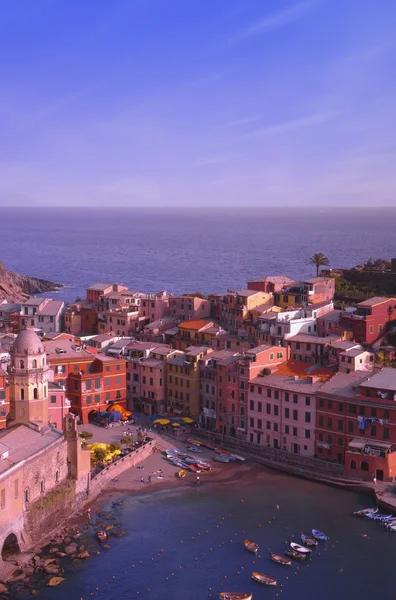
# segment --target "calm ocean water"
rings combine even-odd
[[[127,530],[126,537],[111,540],[111,549],[79,565],[79,571],[66,574],[66,580],[59,589],[40,589],[40,597],[46,600],[96,599],[101,600],[131,600],[135,598],[158,600],[200,600],[210,597],[217,600],[219,591],[254,591],[254,600],[266,597],[300,600],[314,599],[329,600],[373,597],[377,593],[382,600],[393,600],[395,596],[396,574],[394,567],[396,535],[388,532],[379,524],[351,517],[352,510],[371,504],[367,497],[272,473],[264,479],[248,485],[229,484],[218,486],[202,482],[201,486],[156,493],[150,496],[126,497],[124,505],[117,510],[119,519]],[[313,551],[311,560],[285,567],[272,563],[268,557],[268,550],[283,554],[287,542],[304,531],[309,532],[314,527],[325,531],[331,538],[326,544],[322,543]],[[250,579],[254,569],[277,578],[278,588],[264,588]],[[253,539],[260,545],[259,558],[250,554],[242,547],[245,536]]]
[[[248,278],[280,273],[298,278],[313,276],[314,270],[307,262],[313,252],[324,252],[329,258],[332,267],[348,267],[372,257],[389,258],[391,254],[396,255],[396,209],[345,209],[283,208],[224,210],[206,208],[202,210],[164,209],[3,209],[0,213],[0,258],[8,268],[23,273],[62,282],[67,286],[59,296],[70,301],[83,294],[86,287],[96,281],[115,281],[126,284],[132,289],[150,292],[164,289],[176,293],[200,290],[207,293],[243,288]]]

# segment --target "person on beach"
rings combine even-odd
[[[142,484],[143,482],[144,484],[144,480],[143,475],[140,480]]]
[[[151,474],[149,474],[148,477],[148,483],[151,483]]]
[[[88,508],[87,513],[88,520],[91,521],[91,508]]]
[[[197,475],[196,482],[198,485],[200,483],[200,479],[199,475]]]

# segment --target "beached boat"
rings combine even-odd
[[[232,453],[228,451],[224,450],[220,448],[216,447],[214,450],[217,454],[224,455],[232,456]]]
[[[228,455],[224,455],[220,454],[214,457],[214,459],[215,461],[224,463],[228,463],[230,462],[230,458]]]
[[[306,559],[307,554],[303,554],[290,549],[285,551],[285,555],[295,560],[302,560]]]
[[[186,455],[186,457],[184,459],[187,464],[196,464],[197,460],[197,458],[192,457],[188,455]]]
[[[274,562],[287,566],[290,566],[291,564],[291,560],[280,555],[275,554],[270,552],[270,559]]]
[[[189,447],[188,445],[188,450],[195,453],[201,453],[202,451],[202,449],[198,446],[194,445],[190,445]]]
[[[277,581],[273,578],[264,574],[262,574],[257,572],[253,572],[252,574],[252,578],[256,581],[264,585],[269,586],[275,586],[277,585]]]
[[[253,553],[258,553],[256,552],[260,549],[259,548],[258,544],[248,539],[245,539],[244,544],[245,548],[249,551]]]
[[[185,477],[186,475],[186,470],[182,469],[178,472],[178,476],[180,479]]]
[[[108,538],[108,534],[104,531],[98,531],[96,534],[97,539],[101,542],[105,542]]]
[[[224,592],[221,592],[219,595],[219,599],[222,600],[252,600],[254,594],[248,593]]]
[[[196,463],[199,469],[201,469],[201,471],[208,472],[212,471],[211,470],[211,466],[210,465],[199,462],[197,463]]]
[[[201,473],[201,469],[198,468],[197,465],[193,464],[189,464],[188,466],[189,470],[195,473]]]
[[[326,541],[330,538],[328,536],[319,530],[315,529],[312,529],[312,534],[315,539],[322,541]]]
[[[174,465],[180,468],[181,469],[186,469],[186,471],[189,467],[189,466],[186,462],[177,459],[172,461]]]
[[[305,546],[310,547],[319,545],[318,544],[318,542],[314,538],[309,536],[305,534],[301,534],[301,540]]]
[[[362,509],[354,512],[353,515],[360,517],[365,517],[369,514],[374,514],[378,513],[378,508],[368,508],[366,509]]]
[[[311,549],[301,545],[294,542],[290,542],[289,545],[291,549],[299,553],[306,555],[310,554],[312,551]]]
[[[187,438],[187,442],[189,445],[196,446],[207,445],[202,442],[202,441],[190,438]]]
[[[238,461],[243,462],[246,460],[245,458],[239,455],[233,454],[232,455],[233,459]]]

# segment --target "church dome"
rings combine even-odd
[[[40,339],[33,329],[23,329],[18,335],[14,343],[13,348],[14,354],[22,355],[23,354],[34,354],[43,353],[44,349],[42,343]]]

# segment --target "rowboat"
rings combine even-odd
[[[245,548],[249,551],[253,553],[258,553],[256,552],[260,549],[259,548],[258,544],[248,539],[245,539],[244,544]]]
[[[200,446],[205,444],[199,440],[191,439],[192,438],[187,438],[187,443],[194,446]]]
[[[232,455],[232,456],[235,460],[243,462],[246,460],[245,458],[239,455],[233,454]]]
[[[217,454],[224,455],[232,456],[232,453],[228,451],[220,449],[221,448],[215,448],[215,450],[214,450]]]
[[[285,553],[285,555],[293,559],[298,560],[302,560],[306,559],[306,556],[308,555],[300,553],[293,550],[286,550]]]
[[[205,472],[209,472],[211,471],[211,467],[210,465],[199,462],[197,463],[196,463],[198,468]]]
[[[317,540],[305,534],[301,534],[301,540],[305,546],[311,547],[313,546],[317,546],[318,544]]]
[[[280,555],[275,554],[270,552],[270,559],[274,562],[287,566],[290,566],[291,564],[291,560]]]
[[[201,448],[197,446],[191,445],[192,446],[188,446],[188,450],[195,453],[201,453],[202,451],[202,449]]]
[[[188,455],[186,455],[186,457],[184,459],[187,464],[196,464],[197,460],[197,459]]]
[[[328,536],[319,530],[315,529],[312,529],[312,534],[315,539],[322,541],[326,541],[330,538]]]
[[[378,513],[378,508],[368,508],[366,509],[362,509],[354,512],[353,515],[360,517],[365,517],[369,514],[374,514]]]
[[[192,472],[197,473],[201,473],[201,469],[198,468],[197,465],[193,464],[189,464],[188,467]]]
[[[230,459],[231,458],[227,455],[223,455],[221,454],[214,457],[214,459],[215,461],[225,463],[229,463]]]
[[[253,596],[253,594],[247,593],[225,592],[221,592],[219,595],[219,599],[222,600],[252,600]]]
[[[180,479],[185,477],[186,475],[186,470],[183,469],[178,472],[178,476]]]
[[[108,536],[108,534],[106,532],[102,531],[98,531],[96,534],[98,541],[103,542],[107,540]]]
[[[299,553],[306,555],[310,554],[312,551],[311,549],[300,545],[294,542],[290,542],[290,544],[289,544],[291,549]]]
[[[271,586],[275,586],[277,585],[277,581],[273,578],[264,574],[263,574],[257,572],[253,572],[252,574],[252,578],[256,581],[264,585]]]

